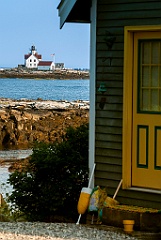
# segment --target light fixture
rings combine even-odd
[[[102,94],[106,92],[107,91],[105,83],[101,83],[98,89],[98,92],[102,93]]]

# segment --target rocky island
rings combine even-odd
[[[3,149],[5,148],[10,149],[21,149],[30,148],[35,141],[44,142],[52,142],[56,140],[59,141],[62,135],[66,130],[70,126],[75,127],[79,126],[84,123],[88,123],[89,117],[89,101],[76,101],[72,102],[64,101],[53,101],[37,99],[38,100],[27,100],[25,99],[17,100],[2,98],[0,100],[0,126],[1,130],[0,137],[0,148]]]
[[[17,78],[40,79],[80,79],[89,79],[89,71],[76,70],[70,69],[59,69],[43,71],[41,70],[33,70],[25,68],[13,68],[11,69],[0,69],[0,78]]]

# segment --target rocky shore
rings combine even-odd
[[[32,70],[24,68],[15,68],[11,69],[0,69],[0,78],[19,78],[40,79],[44,78],[47,79],[89,79],[89,71],[85,71],[66,69],[56,69],[52,71],[48,71]]]
[[[46,100],[44,101],[40,99],[36,100],[25,100],[27,99],[16,100],[1,98],[0,101],[0,127],[1,131],[0,136],[0,148],[17,149],[21,149],[30,148],[36,140],[37,141],[52,142],[56,140],[59,141],[62,135],[66,130],[70,126],[75,127],[79,126],[84,123],[88,123],[89,111],[89,102],[83,101],[76,101],[72,102],[64,101],[50,101]]]

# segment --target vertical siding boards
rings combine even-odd
[[[96,185],[104,186],[108,186],[108,193],[112,195],[115,191],[119,181],[122,177],[122,129],[123,89],[123,73],[124,39],[124,26],[145,25],[154,25],[161,24],[161,1],[149,0],[99,0],[97,3],[97,35],[96,84],[96,117],[95,140],[96,151],[95,152],[96,169],[95,176],[95,181]],[[126,204],[142,205],[147,207],[153,204],[151,201],[155,202],[157,206],[161,206],[159,202],[161,197],[157,197],[153,194],[138,192],[132,191],[120,190],[118,196],[118,200],[123,203]],[[107,92],[102,94],[97,91],[102,82],[106,84]],[[114,39],[111,49],[108,44],[108,41],[110,37]],[[105,104],[103,108],[100,108],[100,103],[103,97],[105,100]]]

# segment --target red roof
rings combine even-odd
[[[40,61],[38,65],[39,66],[51,66],[52,62],[53,61]]]
[[[30,54],[25,54],[24,57],[26,59],[27,59],[32,55]]]
[[[38,59],[42,59],[42,55],[40,54],[36,54],[38,53],[34,54],[34,56]],[[24,56],[25,60],[29,58],[32,54],[25,54]]]
[[[35,53],[37,54],[33,55],[39,59],[42,59],[42,55],[40,54]]]

